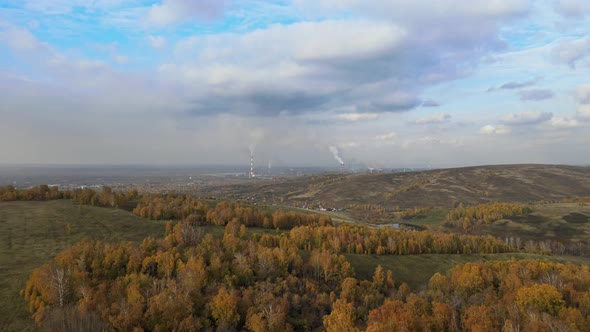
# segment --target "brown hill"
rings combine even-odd
[[[545,200],[559,200],[564,198],[580,196],[590,196],[590,167],[554,165],[495,165],[433,170],[429,171],[398,173],[387,173],[325,174],[298,178],[254,181],[246,184],[209,188],[205,194],[242,199],[249,199],[264,203],[281,203],[298,206],[315,204],[319,203],[326,207],[346,208],[353,204],[376,204],[385,206],[416,207],[448,207],[455,203],[474,204],[493,201],[531,202]]]

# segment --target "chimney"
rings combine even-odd
[[[251,153],[250,171],[249,177],[252,178],[256,177],[255,176],[254,171],[254,160],[253,153]]]

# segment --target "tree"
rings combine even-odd
[[[355,326],[354,308],[352,304],[347,302],[343,299],[338,299],[333,305],[331,313],[323,318],[324,325],[328,332],[347,332],[360,331]]]
[[[546,284],[534,284],[534,285],[523,287],[517,291],[516,302],[522,312],[525,313],[531,310],[549,313],[549,314],[556,315],[565,304],[562,294],[553,286]]]
[[[236,328],[240,320],[240,316],[237,309],[238,297],[236,293],[224,287],[221,287],[215,296],[211,299],[210,306],[211,313],[218,326],[222,326],[230,328]]]

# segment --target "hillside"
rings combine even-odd
[[[545,200],[558,200],[569,197],[590,195],[590,167],[551,165],[496,165],[446,169],[419,172],[389,173],[328,174],[289,179],[262,180],[245,184],[208,188],[198,194],[231,197],[238,199],[252,199],[264,203],[281,203],[297,206],[321,203],[324,207],[346,208],[353,204],[374,204],[407,208],[419,206],[448,207],[454,203],[475,204],[492,201],[529,202]]]
[[[67,200],[42,202],[0,202],[0,273],[0,331],[23,331],[34,330],[24,300],[19,296],[19,292],[32,270],[50,260],[59,252],[86,237],[114,242],[125,241],[141,241],[147,236],[160,237],[164,235],[165,222],[147,221],[123,210],[84,206],[79,206]]]

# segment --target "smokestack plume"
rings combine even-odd
[[[339,162],[339,164],[343,165],[344,163],[343,159],[339,156],[339,152],[338,148],[334,146],[330,146],[329,148],[335,160]]]
[[[330,146],[329,148],[334,158],[340,165],[340,171],[343,172],[345,171],[345,165],[343,159],[339,156],[339,152],[338,148],[334,146]]]

